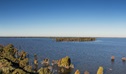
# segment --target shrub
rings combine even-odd
[[[70,58],[67,56],[63,58],[62,58],[60,62],[60,66],[67,67],[65,66],[70,66],[71,62]]]
[[[51,71],[46,67],[44,68],[40,68],[38,71],[39,74],[51,74]]]
[[[12,73],[13,74],[25,74],[27,73],[22,70],[20,69],[15,69]]]
[[[80,71],[79,70],[75,70],[77,71],[73,74],[80,74]]]
[[[29,72],[32,72],[32,66],[28,65],[24,67],[24,71],[25,70]]]
[[[28,65],[28,58],[23,59],[25,60],[20,60],[19,62],[19,66],[23,68]]]
[[[103,68],[104,67],[100,66],[97,72],[97,74],[103,74]]]
[[[16,50],[12,44],[8,44],[8,45],[4,47],[4,52],[9,54],[10,55],[15,56]]]
[[[0,52],[4,51],[3,50],[3,46],[1,44],[0,46]]]

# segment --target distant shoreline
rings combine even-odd
[[[50,38],[56,41],[56,42],[69,41],[77,41],[81,42],[86,41],[95,41],[97,39],[94,37],[20,37],[16,36],[18,37],[0,37],[1,38]]]
[[[77,36],[79,37],[73,36],[0,36],[0,38],[126,38],[126,37],[85,37],[79,36],[81,37]]]

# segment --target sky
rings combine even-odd
[[[126,1],[124,0],[0,0],[0,36],[67,36],[72,37],[70,36],[81,37],[126,37]]]

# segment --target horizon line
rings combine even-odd
[[[111,37],[103,36],[105,37],[99,36],[0,36],[0,38],[49,38],[62,37],[85,37],[98,38],[126,38],[126,37],[113,37],[109,36]]]

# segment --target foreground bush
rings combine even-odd
[[[13,72],[14,68],[10,65],[12,65],[11,62],[6,61],[8,60],[2,59],[0,61],[0,69],[1,73],[0,74],[10,74],[12,70]]]

